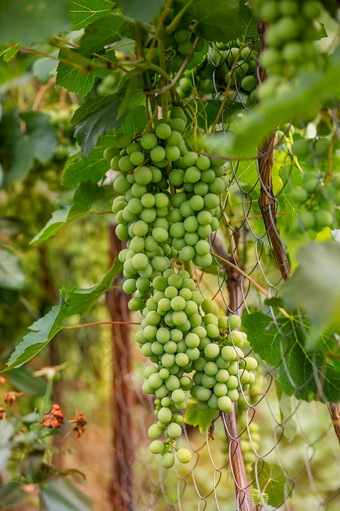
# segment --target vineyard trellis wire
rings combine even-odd
[[[289,337],[299,327],[305,329],[302,317],[288,332],[282,330],[279,320],[283,314],[268,302],[268,313],[276,330],[276,341],[280,344],[281,362],[272,368],[258,357],[257,390],[252,395],[243,390],[240,365],[237,376],[243,400],[237,414],[221,414],[200,438],[191,426],[184,426],[184,434],[193,456],[190,468],[173,474],[161,468],[147,453],[148,440],[147,431],[154,409],[153,401],[141,391],[138,377],[132,378],[129,359],[123,362],[123,369],[114,366],[114,378],[125,379],[134,390],[134,405],[130,408],[131,396],[128,392],[118,394],[120,419],[116,425],[115,460],[120,458],[119,479],[115,494],[126,488],[118,509],[157,510],[246,510],[275,509],[296,510],[301,508],[336,510],[340,507],[339,468],[336,463],[338,443],[326,406],[319,402],[305,403],[294,396],[308,384],[308,380],[298,385],[290,374],[286,359],[289,348]],[[211,236],[210,243],[217,269],[216,279],[219,288],[215,294],[210,289],[209,275],[196,268],[194,278],[201,293],[216,300],[226,313],[240,314],[249,312],[248,297],[264,304],[259,287],[267,298],[275,298],[281,282],[288,277],[290,270],[285,248],[277,224],[278,200],[291,186],[292,156],[282,142],[289,129],[288,125],[284,134],[270,137],[257,159],[248,164],[256,167],[257,178],[247,190],[242,182],[242,174],[248,170],[237,161],[229,160],[230,183],[239,197],[243,218],[236,223],[227,216],[228,198],[221,205],[221,219],[228,236],[228,247],[217,234]],[[271,172],[276,148],[284,152],[280,189],[274,192],[271,186]],[[288,379],[295,392],[289,401],[281,394],[274,377],[282,364],[285,368]],[[126,335],[116,331],[113,338],[128,359],[133,352],[127,348]],[[277,499],[271,507],[266,504],[266,488],[281,484],[283,491],[277,490]],[[320,395],[322,395],[323,377],[316,360],[312,360],[314,378]],[[248,110],[235,75],[233,101],[237,100],[244,109]],[[216,98],[223,101],[216,83],[217,65],[210,59],[214,67],[212,75]],[[221,127],[227,133],[228,106],[223,103]],[[257,58],[254,48],[257,41],[253,36],[245,40],[251,56]],[[327,478],[313,475],[319,471],[318,464],[326,470]],[[253,275],[265,283],[265,289],[254,285]],[[263,80],[263,72],[257,65],[257,83]],[[270,252],[275,256],[276,268],[267,257]],[[269,165],[269,176],[264,177],[263,165]],[[255,188],[259,191],[256,199],[251,195]],[[258,229],[262,219],[266,228]],[[141,359],[132,362],[139,366]]]

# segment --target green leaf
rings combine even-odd
[[[103,158],[103,151],[108,147],[114,146],[114,137],[111,135],[104,135],[99,137],[97,145],[92,151],[88,158],[82,158],[76,162],[72,162],[65,168],[62,183],[65,185],[74,185],[86,181],[97,182],[103,178],[110,167],[110,163]]]
[[[81,146],[82,153],[85,158],[87,158],[96,144],[99,136],[109,131],[117,129],[124,122],[124,116],[118,118],[118,115],[122,98],[121,94],[110,95],[111,100],[106,102],[102,102],[98,109],[86,117],[77,125],[75,131],[75,136]]]
[[[11,383],[16,390],[22,391],[26,394],[30,396],[36,396],[34,397],[44,396],[46,392],[46,383],[43,379],[33,375],[32,371],[26,367],[21,367],[8,373],[8,377]]]
[[[66,0],[46,0],[43,2],[40,0],[17,0],[14,2],[10,0],[3,0],[0,4],[0,42],[18,42],[24,45],[28,45],[35,41],[42,40],[60,32],[65,31],[69,28],[70,22],[68,13]]]
[[[76,31],[86,27],[88,25],[105,16],[111,12],[114,3],[109,0],[70,0],[69,4],[69,8],[70,16],[72,24],[72,29]]]
[[[292,276],[282,287],[282,297],[287,307],[295,309],[301,308],[306,312],[310,322],[314,327],[307,338],[306,349],[313,349],[319,344],[321,332],[327,327],[334,328],[336,332],[340,334],[340,318],[339,314],[340,306],[340,244],[331,241],[321,243],[313,242],[300,248],[297,254],[297,259],[300,264]]]
[[[208,41],[216,41],[227,42],[238,37],[242,36],[242,31],[239,22],[239,0],[209,0],[209,3],[205,0],[194,0],[187,12],[187,16],[191,16],[197,23],[195,28],[195,32],[204,39]],[[180,0],[180,4],[183,6],[187,3],[186,0]]]
[[[59,56],[60,61],[57,68],[56,84],[65,88],[71,92],[77,92],[80,96],[84,97],[92,90],[96,77],[105,77],[111,72],[106,69],[99,69],[91,71],[87,70],[86,65],[79,65],[79,54],[77,51],[68,49],[67,51],[60,51]],[[92,66],[92,61],[90,61],[88,65]]]
[[[9,185],[13,183],[24,180],[33,165],[35,159],[44,164],[53,156],[58,142],[57,133],[56,128],[50,125],[50,116],[37,112],[27,112],[20,115],[20,117],[25,123],[25,131],[17,141],[15,145],[13,162],[6,177],[6,184]]]
[[[125,14],[130,17],[137,21],[144,23],[150,23],[159,13],[163,8],[165,4],[165,0],[146,0],[142,2],[139,0],[118,0],[117,3],[122,9]]]
[[[284,428],[284,435],[288,442],[292,442],[297,434],[297,425],[295,417],[295,410],[291,396],[288,396],[282,391],[280,383],[277,379],[275,382],[277,396],[279,401],[280,414],[281,418],[281,423]]]
[[[40,243],[48,239],[61,229],[66,224],[89,212],[93,204],[104,196],[104,191],[103,187],[99,187],[96,183],[86,182],[82,182],[77,189],[74,195],[72,204],[66,208],[57,210],[53,212],[52,217],[38,234],[33,239],[30,243],[35,244]]]
[[[114,264],[104,277],[100,283],[88,289],[81,289],[75,288],[71,289],[68,295],[68,299],[65,299],[65,292],[62,290],[60,303],[52,308],[47,314],[32,324],[29,328],[31,332],[27,334],[15,349],[7,363],[6,371],[12,369],[19,367],[28,361],[41,351],[44,346],[63,328],[63,323],[64,319],[72,316],[78,314],[82,316],[97,302],[98,298],[110,288],[112,282],[122,270],[122,263],[116,258]]]
[[[276,314],[276,323],[268,316],[260,312],[255,312],[251,314],[243,314],[242,323],[247,333],[249,341],[252,347],[261,357],[265,361],[271,365],[279,367],[279,377],[282,389],[287,395],[294,395],[298,398],[308,401],[314,399],[331,402],[338,402],[340,398],[340,373],[334,366],[327,362],[321,352],[308,353],[304,347],[305,337],[305,331],[309,325],[300,325],[299,316],[293,316],[289,318]],[[324,339],[326,353],[331,350],[331,341]]]
[[[257,26],[259,21],[257,17],[255,17],[253,11],[247,6],[248,2],[240,1],[239,12],[239,23],[242,30],[242,40],[245,41],[249,37],[253,36],[257,38],[258,36]]]
[[[122,16],[118,14],[112,14],[112,15],[105,17],[86,27],[85,32],[80,42],[79,52],[86,56],[90,56],[92,53],[100,51],[107,45],[122,39],[125,34],[124,24],[126,26],[126,19]]]
[[[13,508],[11,507],[16,506],[29,497],[28,493],[23,491],[21,487],[20,483],[14,482],[8,482],[0,487],[0,496],[1,508],[4,509]]]
[[[33,64],[32,68],[33,74],[39,81],[43,83],[47,83],[51,77],[56,75],[57,66],[59,62],[52,58],[46,57],[42,57],[44,58],[37,59]],[[50,55],[52,56],[57,57],[57,51]]]
[[[256,467],[257,472],[255,472],[255,466],[253,467],[251,476],[254,480],[257,474],[257,479],[259,486],[268,496],[268,504],[277,510],[281,506],[286,499],[286,491],[290,491],[286,487],[287,480],[285,475],[279,465],[270,464],[266,462],[260,462]]]
[[[48,483],[48,485],[41,488],[41,497],[45,507],[46,511],[92,511],[93,509],[92,505],[89,499],[67,480],[62,479],[58,479]]]
[[[212,409],[203,411],[198,409],[196,401],[192,403],[189,403],[185,412],[184,419],[185,423],[194,426],[198,426],[201,433],[205,432],[206,429],[211,426],[213,419],[217,417],[219,413],[218,411]]]
[[[10,251],[0,247],[0,288],[11,290],[22,290],[24,286],[25,277],[19,257]]]

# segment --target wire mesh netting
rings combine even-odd
[[[294,320],[290,329],[282,328],[283,312],[269,301],[266,312],[271,319],[270,327],[275,326],[275,341],[281,353],[280,362],[273,367],[254,354],[258,362],[255,381],[248,386],[243,379],[244,365],[241,357],[237,361],[237,378],[241,391],[234,415],[221,413],[205,431],[199,432],[197,427],[184,425],[184,438],[179,442],[192,450],[192,463],[169,471],[162,468],[158,459],[148,453],[148,427],[153,423],[154,407],[153,400],[142,392],[140,367],[144,363],[137,351],[128,349],[121,332],[115,332],[122,353],[133,358],[134,376],[129,372],[130,362],[125,362],[116,378],[128,378],[134,391],[133,406],[129,406],[130,397],[125,393],[120,394],[120,429],[115,448],[119,450],[122,461],[120,469],[126,480],[126,488],[133,488],[134,498],[130,505],[141,511],[162,510],[246,510],[251,509],[320,510],[340,510],[340,488],[339,447],[329,411],[326,405],[314,398],[323,396],[324,374],[316,359],[310,359],[314,371],[308,380],[290,374],[290,337],[299,329],[306,330],[303,316]],[[247,314],[257,305],[263,308],[264,298],[276,298],[281,283],[290,273],[284,242],[280,235],[280,221],[291,211],[288,196],[292,188],[293,158],[285,141],[291,126],[285,126],[284,131],[270,137],[257,158],[251,161],[229,161],[226,166],[230,181],[229,193],[221,203],[220,234],[212,235],[210,242],[217,270],[211,273],[195,269],[194,277],[200,292],[206,298],[213,298],[224,313]],[[240,88],[241,75],[236,72],[240,64],[235,65],[233,86],[226,102],[221,92],[218,80],[219,67],[225,64],[210,58],[215,96],[223,105],[221,129],[228,135],[228,120],[236,105],[241,111],[248,110],[249,101]],[[266,159],[273,158],[275,149],[279,170],[274,188],[267,185],[264,169]],[[292,390],[290,398],[283,392],[276,378],[282,368]],[[246,43],[249,53],[245,59],[257,59],[257,40],[251,36]],[[301,393],[310,383],[311,378],[315,380],[317,391],[306,400],[300,400]],[[263,79],[257,65],[257,83]],[[332,199],[322,190],[327,201]],[[132,473],[130,456],[134,460]],[[228,56],[233,51],[230,43]],[[250,346],[245,355],[252,353]],[[268,492],[272,496],[268,505]]]

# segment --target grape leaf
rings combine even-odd
[[[113,7],[113,3],[109,0],[70,0],[69,7],[70,16],[72,24],[72,29],[77,31],[83,28],[110,13]]]
[[[286,499],[286,492],[289,493],[289,487],[286,489],[287,479],[280,466],[261,461],[259,464],[253,467],[251,476],[253,480],[257,480],[261,490],[268,495],[268,504],[277,510],[281,506]]]
[[[87,95],[92,89],[96,77],[104,77],[111,73],[106,69],[99,69],[92,71],[86,70],[86,67],[77,68],[67,63],[69,61],[72,65],[72,59],[70,59],[70,55],[79,57],[76,52],[72,50],[73,54],[70,54],[70,50],[67,51],[67,57],[64,51],[60,51],[59,57],[61,60],[58,65],[57,69],[56,84],[65,88],[71,92],[76,92],[83,97]]]
[[[46,163],[54,154],[58,141],[56,128],[50,125],[50,116],[37,112],[27,112],[21,114],[20,117],[25,123],[25,132],[21,133],[14,146],[14,158],[5,179],[6,184],[9,185],[16,181],[23,181],[31,169],[35,158],[42,163]]]
[[[41,497],[46,511],[92,511],[93,509],[91,502],[84,494],[69,481],[65,479],[58,479],[48,483],[47,485],[41,488]]]
[[[47,57],[42,58],[38,59],[34,62],[32,67],[33,75],[39,80],[43,83],[47,83],[50,78],[56,74],[58,63],[57,61],[51,58]],[[55,57],[57,56],[57,52],[54,52],[50,55]]]
[[[218,416],[219,412],[211,409],[203,411],[198,409],[196,401],[195,402],[189,403],[185,412],[184,419],[185,423],[194,426],[198,426],[201,433],[205,432],[206,429],[211,426],[212,420]]]
[[[39,0],[17,0],[14,2],[10,0],[3,0],[0,4],[0,42],[18,42],[24,45],[28,45],[35,41],[42,40],[62,31],[66,31],[69,27],[70,21],[67,9],[67,0],[46,0],[43,2]]]
[[[204,39],[208,41],[216,41],[227,42],[235,38],[242,36],[242,30],[239,21],[239,0],[209,0],[209,3],[205,0],[194,0],[192,4],[187,11],[186,17],[192,17],[197,23],[195,28],[195,32]],[[187,3],[186,0],[180,0],[180,4],[183,6]]]
[[[4,248],[0,248],[0,287],[8,290],[19,291],[23,289],[25,280],[25,275],[19,257],[11,251]]]
[[[104,192],[103,187],[99,187],[97,184],[86,181],[81,183],[75,192],[72,204],[62,209],[57,210],[53,212],[52,217],[38,234],[31,241],[32,244],[37,244],[48,239],[61,229],[63,226],[85,214],[90,210],[93,204],[104,196]]]
[[[64,319],[72,316],[78,314],[82,316],[96,303],[100,296],[106,292],[110,287],[112,282],[122,270],[122,263],[116,258],[111,268],[105,275],[100,283],[89,288],[85,289],[74,288],[70,290],[67,298],[65,290],[61,290],[61,299],[59,304],[54,306],[47,314],[32,324],[29,328],[31,332],[27,334],[15,349],[7,363],[7,367],[4,371],[20,367],[40,352],[46,345],[63,327],[63,323]]]
[[[116,41],[122,39],[125,33],[126,19],[122,16],[118,14],[112,14],[112,15],[105,17],[86,27],[85,32],[80,42],[79,52],[83,55],[90,56],[93,52],[97,52],[103,49],[103,47]]]
[[[307,338],[306,345],[307,350],[314,349],[320,343],[320,333],[327,327],[334,328],[337,333],[340,334],[340,319],[339,315],[340,305],[340,245],[332,241],[322,243],[314,242],[300,248],[297,254],[297,259],[300,264],[292,276],[282,287],[282,297],[287,307],[295,309],[301,306],[307,314],[309,320],[314,327]]]
[[[114,137],[108,134],[99,137],[97,145],[92,151],[88,158],[82,158],[76,162],[72,157],[65,167],[62,184],[67,185],[74,185],[86,181],[97,182],[103,178],[110,167],[110,163],[103,158],[103,152],[107,147],[111,147],[114,143]]]
[[[254,351],[258,353],[264,361],[279,369],[279,377],[282,389],[287,395],[294,395],[298,398],[308,401],[313,399],[331,402],[338,402],[340,398],[340,373],[334,366],[327,362],[321,352],[307,353],[304,347],[306,325],[302,327],[299,322],[299,316],[285,317],[276,315],[276,320],[260,312],[254,312],[250,314],[244,313],[242,323],[247,333],[249,341]],[[323,339],[325,351],[331,351],[332,341],[328,338]]]
[[[128,16],[132,18],[137,21],[144,23],[149,23],[157,16],[161,9],[163,9],[166,0],[145,0],[142,2],[139,0],[117,0],[117,4],[121,7],[123,12]]]
[[[25,392],[26,395],[33,396],[44,396],[46,392],[47,383],[41,378],[33,375],[32,371],[28,368],[24,366],[20,367],[20,368],[10,371],[8,375],[9,380],[15,389]]]
[[[99,136],[111,130],[117,129],[124,122],[124,116],[118,117],[120,107],[122,98],[122,94],[114,94],[116,95],[107,96],[101,103],[97,102],[97,109],[82,119],[77,126],[75,130],[75,135],[81,147],[82,153],[85,158],[87,158],[96,144]]]

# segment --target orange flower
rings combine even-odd
[[[48,428],[55,429],[60,428],[63,423],[64,425],[64,417],[61,409],[59,405],[54,403],[51,409],[48,413],[43,414],[41,421],[43,426],[46,427],[50,427]]]
[[[73,424],[73,428],[72,428],[76,433],[77,438],[80,438],[85,431],[87,423],[86,417],[85,417],[84,413],[81,412],[76,415],[69,422]]]
[[[8,391],[4,394],[4,402],[10,406],[15,404],[17,400],[17,398],[23,397],[24,395],[24,393],[22,392]]]
[[[0,375],[0,384],[2,384],[6,383],[6,378],[4,378],[4,377]]]
[[[4,408],[2,407],[0,407],[0,420],[5,420],[6,418],[6,413]]]

